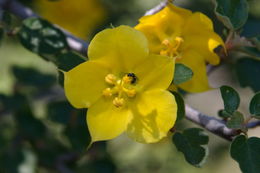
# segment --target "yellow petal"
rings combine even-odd
[[[184,44],[184,48],[182,48],[182,51],[190,50],[191,49],[196,50],[199,54],[203,55],[204,59],[213,65],[217,65],[220,61],[219,57],[214,53],[214,49],[219,46],[223,46],[224,48],[224,43],[220,36],[214,32],[213,27],[212,21],[205,15],[201,13],[197,12],[196,12],[188,19],[183,31]]]
[[[110,73],[109,72],[104,66],[97,62],[93,61],[88,61],[79,65],[68,72],[64,73],[65,77],[64,82],[64,87],[66,96],[72,105],[77,108],[87,108],[93,103],[102,95],[102,91],[107,87],[105,81],[105,76]]]
[[[130,112],[128,108],[127,110],[127,107],[118,108],[114,106],[111,99],[100,98],[99,100],[88,109],[87,118],[87,122],[90,133],[92,140],[92,142],[104,140],[108,140],[116,137],[126,130],[127,124],[129,120]]]
[[[193,73],[193,76],[190,80],[179,85],[179,87],[186,91],[191,92],[203,92],[209,90],[210,88],[208,81],[206,70],[206,65],[201,55],[193,51],[188,51],[183,54],[181,59],[176,62],[181,63],[182,63],[192,69]]]
[[[191,33],[197,32],[201,32],[203,30],[209,30],[213,31],[213,24],[211,20],[207,16],[202,13],[198,12],[196,12],[187,18],[185,26],[183,29],[184,29],[184,32]],[[191,28],[192,26],[192,30]]]
[[[216,33],[209,31],[205,31],[200,33],[192,35],[185,35],[184,38],[184,44],[181,51],[184,52],[191,50],[191,49],[196,51],[198,53],[203,56],[203,59],[213,65],[215,65],[219,64],[220,60],[219,56],[215,53],[214,54],[214,49],[221,45],[224,46],[224,44],[222,40]]]
[[[136,75],[138,79],[138,85],[142,87],[141,89],[143,90],[152,89],[167,89],[173,79],[174,71],[174,61],[173,59],[166,56],[156,55],[149,55],[149,57],[143,63],[136,67],[133,71]]]
[[[148,55],[148,45],[147,40],[143,34],[139,31],[127,26],[121,26],[111,29],[107,29],[98,33],[93,39],[89,45],[88,54],[90,60],[101,59],[105,61],[105,63],[110,64],[110,66],[117,70],[124,71],[127,69],[131,69],[137,64],[143,61]]]
[[[166,7],[157,13],[156,14],[142,17],[139,21],[140,22],[135,28],[140,31],[144,33],[148,39],[149,43],[149,48],[152,53],[160,54],[159,53],[162,47],[161,44],[162,43],[164,39],[173,38],[177,37],[175,36],[180,36],[186,20],[192,13],[188,10],[175,6],[172,4],[168,4]]]
[[[132,115],[129,123],[127,127],[127,134],[132,138],[138,142],[145,143],[153,143],[158,141],[165,137],[169,131],[174,125],[176,118],[177,110],[177,106],[174,98],[172,94],[167,91],[163,90],[151,90],[144,93],[137,99],[136,104],[131,105],[131,110],[133,115]]]

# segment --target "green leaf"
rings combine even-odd
[[[225,118],[229,118],[233,115],[229,113],[224,110],[220,110],[218,113],[218,116],[225,119]]]
[[[48,104],[47,109],[48,110],[47,113],[49,119],[55,122],[63,124],[68,124],[69,120],[72,118],[72,114],[75,113],[76,113],[77,110],[72,107],[67,101],[58,101],[56,102],[52,102]]]
[[[174,79],[173,82],[175,85],[178,85],[191,79],[193,75],[193,74],[192,70],[188,67],[182,64],[178,63],[176,64],[175,65]]]
[[[22,151],[21,146],[18,146],[16,149],[15,147],[8,149],[10,150],[3,151],[5,152],[1,155],[0,156],[0,171],[4,173],[20,173],[19,168],[24,161],[25,160],[25,156],[23,152]]]
[[[12,23],[12,17],[10,13],[6,11],[4,11],[2,17],[2,21],[6,26],[10,26]]]
[[[228,128],[239,129],[244,129],[243,122],[244,124],[244,118],[243,114],[237,111],[235,111],[231,117],[227,122],[226,125]]]
[[[78,54],[74,52],[70,51],[65,53],[60,54],[56,57],[53,59],[52,60],[56,65],[59,69],[66,71],[68,71],[78,65],[86,61],[86,58],[81,56]]]
[[[40,119],[35,118],[29,106],[25,103],[24,102],[24,106],[19,109],[19,110],[15,112],[15,119],[18,125],[18,129],[21,134],[25,137],[31,139],[38,139],[43,137],[46,133],[46,127]]]
[[[251,98],[250,105],[249,109],[251,114],[255,115],[255,119],[256,118],[260,119],[260,92],[257,93],[257,95],[256,93],[252,99]]]
[[[247,0],[214,0],[215,8],[215,10],[214,11],[218,19],[228,28],[234,30],[236,30],[240,28],[246,23],[248,16],[248,5]]]
[[[191,164],[197,167],[201,167],[207,157],[208,153],[208,148],[207,146],[209,139],[208,137],[202,129],[196,128],[192,128],[188,129],[185,129],[183,133],[176,132],[173,137],[173,141],[177,149],[184,154],[186,161]]]
[[[232,114],[234,111],[238,109],[240,102],[240,98],[238,93],[232,88],[228,86],[221,86],[220,89],[222,98],[224,103],[224,108],[226,112],[227,110],[227,112]]]
[[[4,30],[0,25],[0,45],[2,41],[2,40],[4,36]]]
[[[243,173],[259,173],[260,171],[260,146],[260,138],[254,137],[252,137],[248,139],[243,135],[240,135],[235,138],[231,145],[230,153],[232,158],[237,161]]]
[[[68,138],[69,142],[70,142],[73,149],[78,151],[83,152],[89,144],[91,140],[91,139],[86,122],[86,110],[82,109],[81,110],[77,110],[73,115],[72,120],[75,120],[70,122],[70,123],[66,128],[64,132],[64,133]]]
[[[175,96],[175,100],[177,104],[178,109],[177,107],[177,118],[176,122],[180,121],[181,120],[185,117],[185,105],[184,101],[182,97],[179,93],[175,92],[173,92],[171,93]]]
[[[55,84],[57,80],[55,76],[48,74],[44,74],[37,70],[33,68],[29,67],[25,67],[13,66],[12,69],[12,71],[15,77],[19,83],[23,85],[36,87],[39,88],[47,88]]]
[[[260,91],[260,82],[259,78],[260,74],[260,61],[249,58],[242,58],[238,60],[236,64],[236,70],[239,82],[242,87],[246,87],[248,86],[252,88],[255,92]]]
[[[62,31],[55,27],[47,21],[39,18],[31,17],[33,18],[28,18],[23,21],[23,24],[18,34],[20,41],[24,47],[34,52],[44,56],[47,55],[53,55],[59,53],[60,53],[69,49],[66,39],[66,38]]]

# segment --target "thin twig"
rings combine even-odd
[[[214,134],[215,134],[221,137],[230,141],[232,140],[232,137],[238,134],[238,131],[233,129],[227,128],[225,122],[218,119],[217,118],[202,114],[202,113],[194,109],[187,105],[185,105],[186,116],[186,120],[187,119],[203,127]]]
[[[158,12],[164,8],[170,1],[171,0],[163,0],[162,2],[153,8],[147,11],[144,15],[145,16],[154,14]]]

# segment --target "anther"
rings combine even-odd
[[[131,90],[127,90],[126,93],[128,97],[134,97],[136,94],[136,90],[134,89],[129,89]]]
[[[107,88],[103,90],[103,95],[106,97],[110,97],[114,94],[113,93],[111,88]]]
[[[113,105],[117,107],[122,107],[123,106],[125,102],[123,98],[115,97],[113,101]]]
[[[107,76],[106,74],[105,80],[108,84],[115,85],[117,80],[117,77],[116,76],[112,74],[108,74]]]

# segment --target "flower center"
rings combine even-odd
[[[137,78],[134,73],[129,73],[125,75],[124,74],[123,78],[119,78],[114,75],[115,74],[110,74],[106,75],[105,80],[106,83],[110,85],[111,86],[103,90],[103,96],[107,97],[108,98],[113,97],[113,105],[117,107],[121,107],[125,104],[125,100],[128,98],[132,98],[135,97],[136,93],[136,89],[134,87],[135,82],[136,84]]]
[[[160,55],[164,55],[176,58],[180,58],[180,54],[179,50],[178,50],[181,45],[184,41],[181,37],[177,37],[173,40],[175,41],[171,41],[168,39],[164,39],[162,42],[163,48],[160,52]]]

